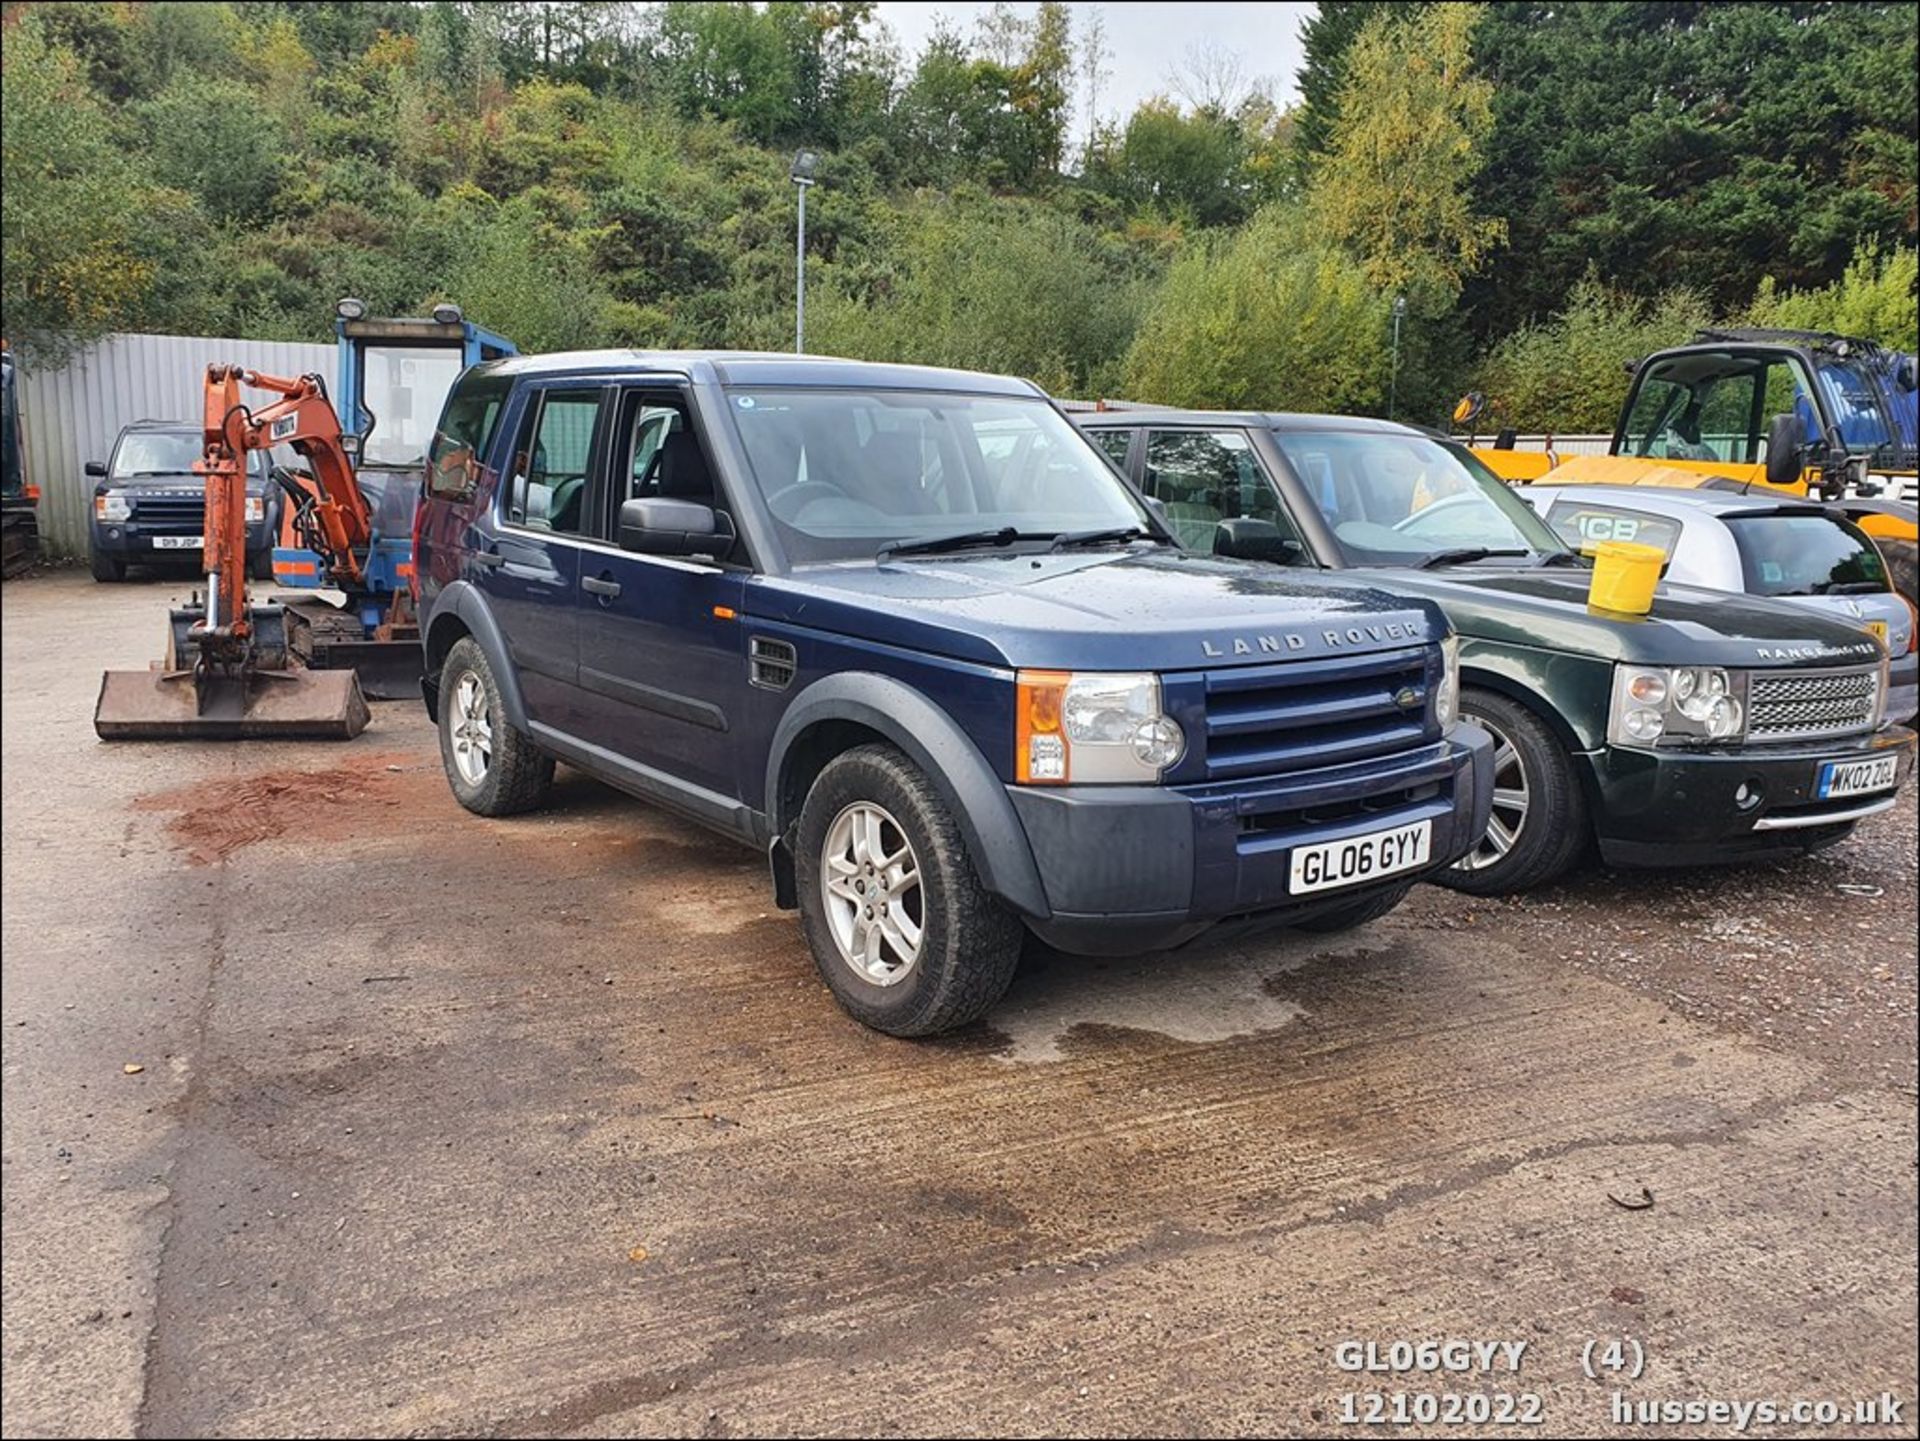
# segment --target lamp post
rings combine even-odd
[[[796,315],[795,354],[804,353],[806,195],[809,187],[814,183],[814,174],[817,163],[817,155],[808,149],[796,152],[790,170],[790,178],[798,189],[798,218],[796,256]]]
[[[1408,308],[1405,295],[1397,295],[1392,304],[1392,353],[1390,383],[1389,420],[1394,420],[1397,401],[1397,378],[1399,358],[1401,324]]]

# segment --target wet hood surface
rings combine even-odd
[[[1005,552],[814,566],[754,582],[747,595],[753,616],[990,665],[1045,668],[1180,670],[1359,653],[1436,640],[1446,631],[1438,606],[1379,588],[1367,577],[1297,572],[1159,548],[1060,553]]]
[[[1586,603],[1591,574],[1583,569],[1520,570],[1462,567],[1433,571],[1365,569],[1344,574],[1436,600],[1464,638],[1590,655],[1600,659],[1665,664],[1710,664],[1741,667],[1850,665],[1876,660],[1880,649],[1859,622],[1781,600],[1662,583],[1649,616],[1632,616],[1596,609]]]

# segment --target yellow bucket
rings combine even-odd
[[[1651,545],[1620,541],[1604,541],[1590,548],[1594,563],[1588,601],[1594,607],[1624,614],[1645,614],[1650,611],[1665,558],[1664,550]]]

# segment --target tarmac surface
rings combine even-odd
[[[1337,939],[1281,934],[1127,962],[1036,958],[987,1022],[939,1042],[901,1042],[863,1030],[837,1010],[755,856],[565,770],[544,813],[494,823],[453,803],[421,708],[387,703],[354,743],[101,744],[89,724],[102,666],[143,666],[160,648],[169,582],[110,587],[61,571],[8,582],[0,605],[4,811],[4,1430],[10,1435],[848,1434],[1329,1432],[1367,1405],[1538,1407],[1541,1434],[1617,1434],[1613,1394],[1634,1402],[1901,1399],[1899,1422],[1821,1434],[1916,1434],[1915,810],[1912,797],[1822,857],[1744,871],[1586,875],[1522,901],[1480,902],[1424,887],[1394,916]],[[1518,1372],[1393,1374],[1342,1369],[1343,1342],[1524,1341]],[[1641,1375],[1603,1370],[1610,1340],[1642,1347]],[[1515,1428],[1438,1423],[1394,1430],[1460,1436]]]

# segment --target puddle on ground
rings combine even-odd
[[[1098,960],[1047,954],[1024,965],[1006,999],[988,1016],[986,1024],[1009,1043],[996,1057],[1007,1063],[1050,1063],[1069,1058],[1063,1045],[1077,1028],[1096,1026],[1141,1031],[1192,1044],[1213,1043],[1285,1027],[1303,1014],[1301,1006],[1273,994],[1270,979],[1304,964],[1314,952],[1304,943],[1269,939],[1255,944],[1203,948],[1119,959]]]

